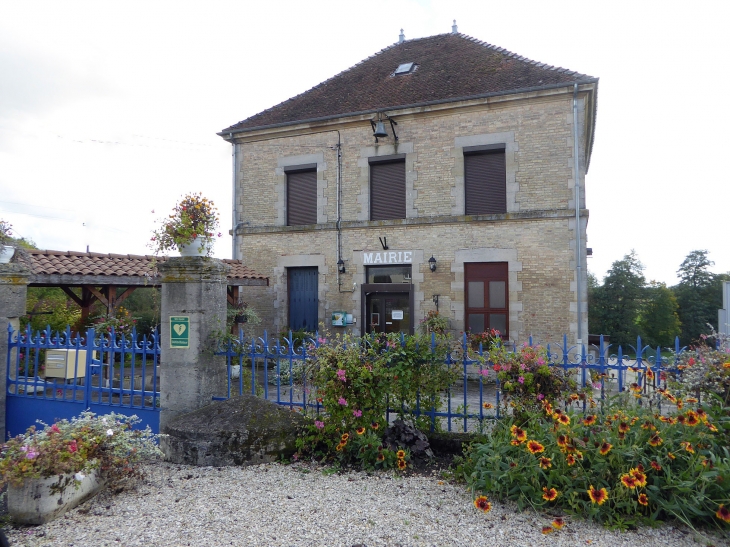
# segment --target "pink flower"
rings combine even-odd
[[[60,433],[60,429],[58,428],[57,424],[53,424],[50,429],[49,434],[48,432],[49,436],[51,433]]]
[[[325,428],[324,427],[324,423],[321,421],[315,420],[314,424],[316,428],[321,429]]]
[[[345,398],[341,397],[340,397],[338,401],[339,404],[343,406],[347,406],[347,402]]]
[[[27,451],[26,455],[26,459],[33,459],[39,454],[31,448]]]
[[[500,371],[501,368],[499,364],[495,364],[493,367],[493,370],[497,372]]]
[[[539,400],[543,400],[545,396],[545,395],[541,393],[537,395],[537,399]]]
[[[73,453],[77,452],[78,448],[77,447],[77,442],[76,440],[72,440],[70,444],[69,442],[69,452]]]
[[[323,344],[325,344],[327,342],[326,338],[319,337],[318,339],[318,343]]]
[[[487,369],[483,369],[479,371],[479,375],[480,374],[483,376],[488,376],[489,371]]]
[[[362,411],[360,410],[353,410],[353,416],[356,417],[361,417],[362,415]]]
[[[523,363],[520,364],[520,369],[524,371],[525,370],[527,369],[527,366]]]
[[[539,365],[543,365],[545,364],[545,360],[541,357],[540,356],[537,360],[537,364]]]
[[[521,384],[524,384],[524,380],[525,381],[523,376],[520,376],[517,381]]]
[[[342,369],[338,369],[336,374],[337,374],[339,380],[345,382],[346,380],[346,371]]]

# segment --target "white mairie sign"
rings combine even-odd
[[[386,264],[411,264],[413,260],[413,251],[383,251],[379,252],[363,252],[363,265]]]

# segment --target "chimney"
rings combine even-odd
[[[403,29],[400,29],[400,33],[398,43],[402,43],[405,41],[405,37],[403,33]]]
[[[456,20],[453,20],[453,23],[451,33],[453,34],[457,34],[458,32],[458,28],[456,24]]]

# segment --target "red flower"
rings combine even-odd
[[[478,509],[485,513],[489,512],[492,508],[491,504],[488,500],[486,496],[478,496],[474,501],[474,506]]]
[[[730,510],[723,505],[725,504],[721,504],[718,509],[716,513],[716,517],[719,519],[724,521],[730,523]]]
[[[608,498],[608,494],[606,489],[604,488],[597,490],[591,485],[587,492],[591,500],[594,504],[602,505]]]
[[[648,506],[649,502],[647,495],[645,493],[641,493],[638,497],[638,503],[644,506]]]
[[[547,501],[553,501],[558,497],[559,493],[555,488],[551,488],[543,487],[543,492],[545,493],[541,496]]]

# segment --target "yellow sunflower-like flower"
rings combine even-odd
[[[572,454],[568,454],[566,457],[566,462],[568,466],[572,466],[576,463],[576,459],[575,458]]]
[[[534,440],[531,440],[527,442],[527,449],[533,454],[542,453],[544,450],[544,446],[540,443],[539,442]]]
[[[607,501],[608,497],[608,493],[605,487],[598,490],[593,487],[591,484],[587,492],[592,503],[596,504],[601,505]]]
[[[570,423],[570,418],[569,416],[565,414],[561,414],[557,419],[558,422],[563,425],[569,425]]]
[[[605,441],[601,444],[599,451],[600,454],[605,456],[606,455],[610,452],[613,446],[609,443]]]
[[[547,501],[553,501],[558,497],[559,493],[555,488],[551,488],[543,487],[543,492],[542,498]]]
[[[637,500],[639,504],[644,505],[642,506],[647,506],[649,505],[649,501],[648,496],[644,493],[640,493]]]
[[[659,435],[655,433],[651,437],[648,442],[650,446],[655,447],[660,446],[663,442],[663,441]]]
[[[562,529],[566,524],[566,523],[563,518],[559,517],[557,517],[551,523],[554,528],[558,530]]]
[[[407,464],[404,459],[398,459],[397,462],[397,466],[399,470],[403,470],[406,469],[407,465]]]
[[[720,504],[718,509],[716,513],[716,517],[722,521],[730,523],[730,510],[723,505],[725,504]]]
[[[404,459],[406,454],[404,450],[398,450],[396,454],[397,458],[400,459]]]
[[[359,435],[363,435],[365,432],[366,431],[364,427],[359,427],[356,429],[356,433]]]
[[[545,457],[541,457],[539,461],[539,464],[542,469],[547,469],[551,467],[552,467],[551,458]]]
[[[489,502],[487,496],[480,496],[474,499],[474,506],[478,509],[485,513],[489,512],[492,508],[491,502]]]
[[[596,420],[596,416],[594,415],[590,415],[585,417],[582,421],[584,425],[589,426],[595,424]]]
[[[623,474],[620,478],[621,482],[626,488],[634,489],[638,486],[637,485],[636,479],[628,474]]]
[[[494,405],[491,403],[486,402],[482,404],[483,408],[488,410],[494,408]]]
[[[344,433],[343,435],[342,433],[341,440],[343,442],[347,442],[349,439],[349,435],[348,433]]]

